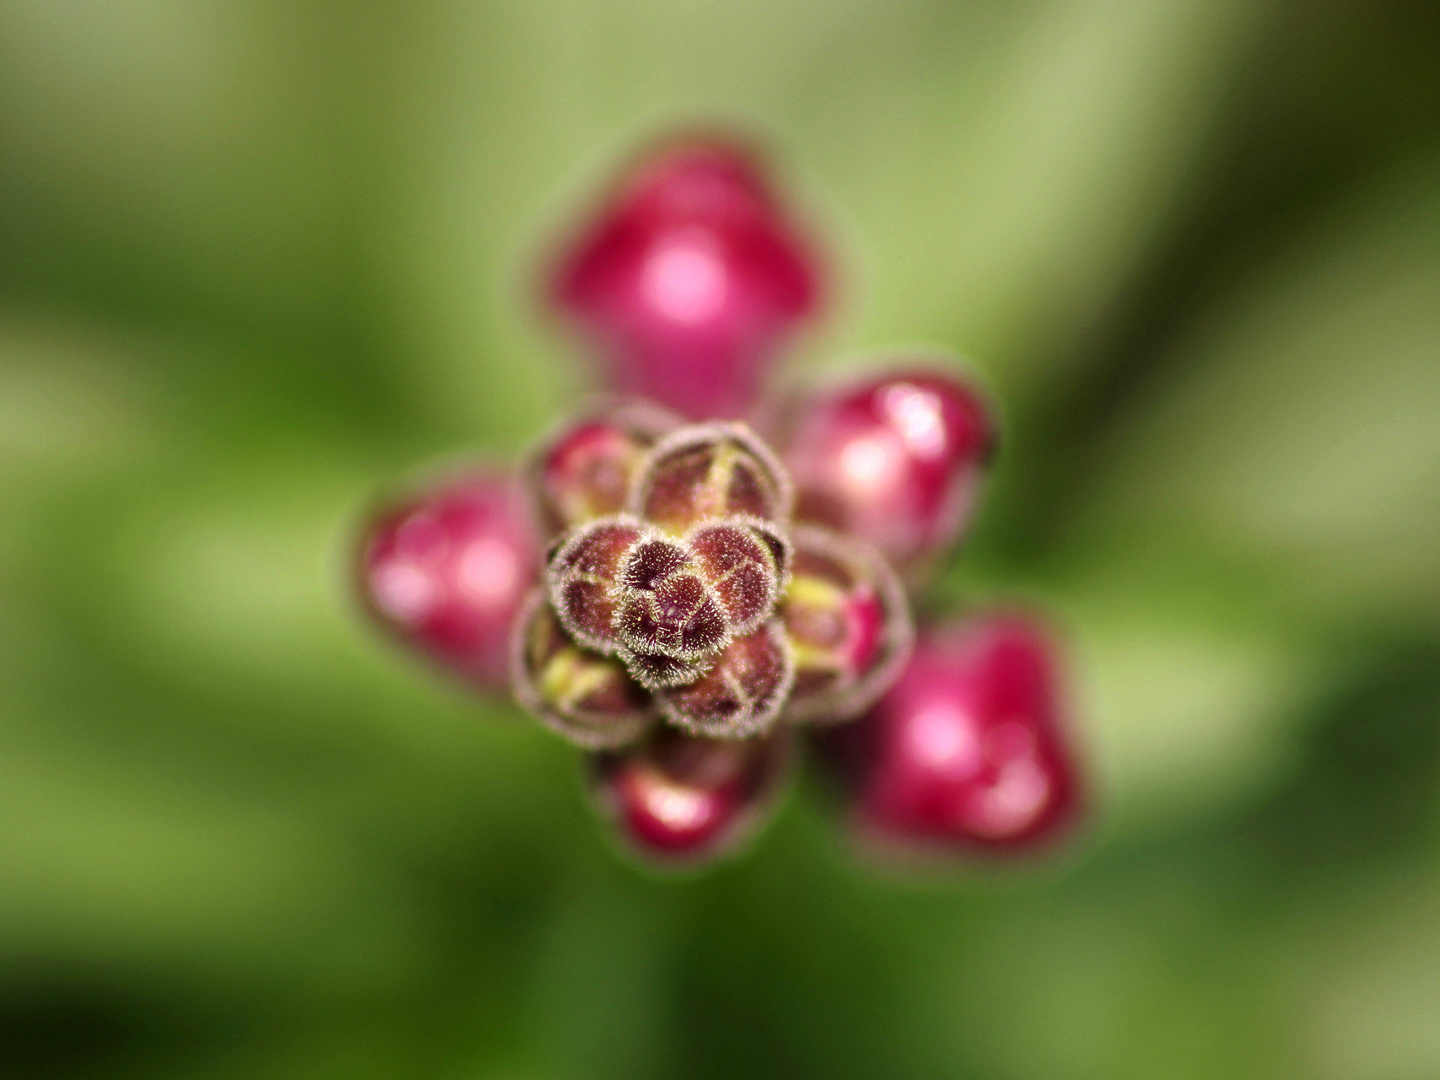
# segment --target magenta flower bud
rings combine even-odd
[[[631,483],[648,450],[656,440],[681,422],[674,414],[645,402],[630,402],[600,407],[569,423],[552,435],[532,457],[528,473],[538,504],[540,520],[551,536],[599,517],[617,513],[623,508]]]
[[[482,471],[454,479],[382,513],[371,526],[365,541],[360,568],[360,592],[368,608],[387,629],[488,691],[502,692],[508,688],[510,626],[539,573],[539,544],[523,496],[511,475],[495,471]]]
[[[985,464],[991,455],[996,433],[988,408],[974,388],[951,376],[933,370],[894,374],[817,397],[792,418],[784,456],[797,490],[797,516],[846,532],[872,543],[898,567],[909,571],[922,559],[953,543],[970,522]]]
[[[849,720],[868,709],[897,678],[910,655],[914,635],[909,606],[901,583],[884,559],[867,545],[816,526],[804,526],[793,530],[795,549],[792,577],[778,612],[790,641],[796,669],[795,685],[785,715],[788,720],[826,724]]]
[[[934,846],[956,850],[1022,852],[1052,843],[1076,823],[1080,809],[1080,780],[1062,723],[1055,648],[1045,631],[1021,616],[990,614],[921,635],[908,668],[876,707],[862,719],[824,734],[825,746],[846,776],[856,825],[861,835],[893,847]]]
[[[589,334],[608,363],[614,388],[656,400],[692,418],[742,415],[755,397],[764,368],[796,324],[817,310],[821,291],[815,257],[785,218],[752,153],[722,138],[671,144],[634,168],[558,268],[551,286],[553,301]]]
[[[663,866],[694,866],[733,852],[750,837],[772,812],[792,761],[790,732],[782,728],[763,738],[740,741],[697,738],[662,726],[640,743],[622,750],[592,756],[588,775],[592,797],[601,814],[611,821],[622,844],[642,859]]]
[[[517,700],[546,725],[574,743],[590,748],[616,747],[635,741],[658,714],[650,695],[631,678],[624,664],[618,658],[605,656],[578,646],[565,632],[547,602],[544,589],[536,588],[527,599],[514,627],[512,650],[512,682]]]

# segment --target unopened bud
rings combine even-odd
[[[551,609],[543,589],[536,589],[527,600],[514,631],[512,680],[517,700],[549,727],[576,744],[591,748],[616,747],[636,740],[657,715],[650,695],[635,683],[620,660],[580,647],[569,638]]]
[[[872,711],[862,719],[824,732],[822,743],[848,783],[855,824],[861,836],[887,847],[935,846],[963,851],[1025,852],[1051,844],[1077,823],[1082,800],[1079,773],[1061,713],[1065,703],[1058,681],[1055,648],[1048,634],[1025,617],[999,614],[975,616],[949,628],[922,634],[906,671]]]
[[[736,851],[771,814],[792,760],[791,733],[781,728],[764,737],[741,741],[699,738],[659,726],[641,743],[619,751],[595,754],[590,763],[590,790],[597,807],[613,824],[623,845],[646,861],[663,866],[694,866]]]
[[[508,686],[510,625],[538,574],[538,540],[513,476],[494,470],[484,470],[451,479],[410,499],[379,516],[368,531],[360,566],[360,592],[379,622],[402,639],[488,691],[503,692]]]
[[[551,602],[566,632],[580,644],[603,653],[614,653],[621,645],[614,624],[618,595],[618,584],[625,561],[630,552],[650,532],[643,524],[624,517],[598,519],[575,530],[551,558],[548,573]]]
[[[770,728],[785,703],[793,683],[794,667],[789,644],[780,621],[772,620],[749,635],[733,639],[705,673],[690,684],[656,691],[657,702],[668,721],[692,734],[725,739],[744,739]]]
[[[796,665],[796,681],[785,715],[789,720],[828,723],[850,720],[868,708],[896,679],[910,654],[914,631],[903,587],[885,560],[869,546],[818,527],[799,527],[792,533],[796,549],[793,575],[779,610],[791,643]]]
[[[607,363],[614,388],[657,400],[693,418],[740,415],[752,404],[764,370],[793,326],[818,308],[820,287],[817,261],[788,222],[764,178],[755,155],[732,140],[711,137],[671,145],[638,163],[559,267],[551,292],[557,305],[587,332]]]
[[[792,493],[787,475],[769,449],[745,425],[716,423],[683,427],[658,442],[650,452],[637,479],[629,508],[634,514],[670,533],[681,535],[697,523],[733,516],[746,516],[772,522],[787,522],[792,508]]]
[[[958,539],[971,520],[986,463],[994,450],[995,428],[987,405],[972,386],[942,371],[918,371],[894,374],[816,397],[792,418],[784,456],[797,488],[799,518],[826,525],[871,543],[905,573]]]
[[[643,402],[626,402],[598,407],[554,433],[533,456],[528,471],[543,525],[551,535],[622,510],[633,478],[648,449],[659,437],[680,424],[679,419],[666,410]]]

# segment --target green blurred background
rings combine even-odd
[[[1402,0],[730,0],[412,0],[0,0],[0,1076],[533,1079],[606,1078],[1427,1078],[1440,1076],[1440,8]],[[1102,812],[1081,851],[1038,870],[897,882],[855,863],[810,781],[749,857],[695,881],[652,880],[612,856],[583,806],[570,751],[503,705],[477,703],[380,639],[356,618],[344,580],[357,512],[376,491],[439,454],[517,452],[579,389],[578,368],[535,318],[535,260],[583,194],[641,139],[695,116],[737,119],[769,135],[834,246],[846,302],[801,358],[815,371],[875,347],[936,342],[971,356],[1004,403],[1009,439],[975,539],[935,593],[937,610],[996,595],[1030,598],[1056,609],[1072,631],[1077,717],[1102,786]]]

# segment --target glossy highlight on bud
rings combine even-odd
[[[586,411],[550,436],[532,456],[527,474],[535,494],[540,521],[550,535],[621,510],[634,477],[654,441],[682,423],[673,413],[645,401],[625,401],[600,404]]]
[[[741,741],[698,738],[660,726],[643,741],[623,750],[593,754],[588,765],[589,790],[599,812],[610,821],[622,845],[646,862],[663,867],[693,867],[734,852],[770,816],[792,761],[791,733],[782,728],[764,737]]]
[[[901,848],[930,845],[961,851],[1025,852],[1054,843],[1078,822],[1081,803],[1080,779],[1061,712],[1064,706],[1053,639],[1032,620],[1013,614],[978,615],[959,624],[921,634],[910,663],[897,682],[865,718],[827,734],[825,748],[846,779],[855,823],[863,837]]]
[[[693,418],[741,415],[754,400],[765,367],[795,326],[818,309],[821,290],[817,260],[779,205],[752,150],[727,137],[701,137],[669,144],[635,165],[558,265],[551,286],[552,300],[589,335],[609,365],[610,383],[621,391],[646,396]]]
[[[989,408],[974,387],[940,370],[916,370],[895,373],[821,395],[797,409],[789,423],[783,456],[797,488],[797,516],[854,535],[874,545],[903,570],[958,540],[971,518],[986,463],[992,456],[996,435]]]
[[[360,562],[360,593],[368,608],[385,628],[486,690],[503,691],[508,687],[510,627],[539,571],[539,542],[512,474],[486,469],[446,481],[380,514],[367,530]]]

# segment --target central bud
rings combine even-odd
[[[598,653],[619,657],[636,683],[653,692],[659,709],[676,725],[707,735],[750,735],[768,725],[783,704],[793,681],[793,662],[784,633],[771,624],[788,579],[792,553],[788,536],[791,499],[788,480],[771,453],[743,424],[706,424],[680,427],[658,441],[637,463],[622,510],[574,525],[562,539],[548,563],[547,587],[554,612],[574,641]]]
[[[909,620],[904,595],[888,566],[875,551],[812,525],[794,525],[791,481],[773,453],[742,423],[683,424],[663,411],[631,405],[611,408],[573,423],[542,448],[531,469],[539,517],[553,532],[544,580],[522,615],[514,646],[514,684],[523,703],[572,740],[591,747],[627,746],[656,721],[710,739],[744,739],[763,733],[782,717],[799,723],[849,719],[881,693],[909,648]]]

